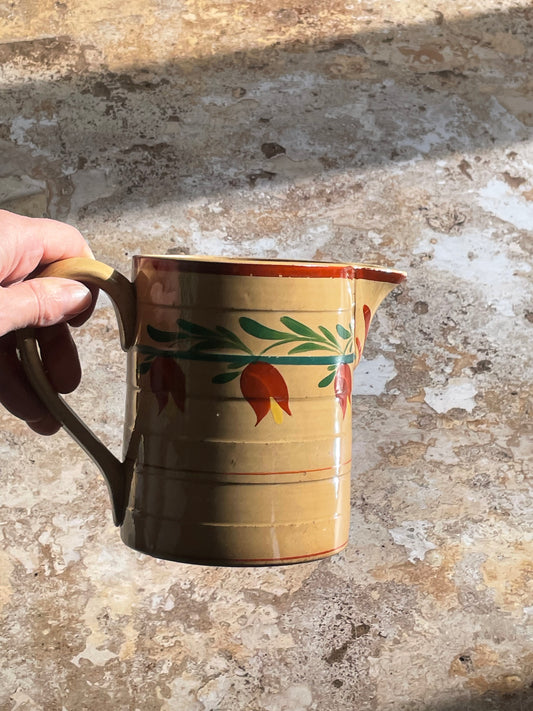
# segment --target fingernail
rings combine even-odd
[[[62,287],[62,298],[65,315],[73,316],[82,312],[90,306],[92,300],[92,296],[90,290],[82,284],[74,283],[74,284]]]

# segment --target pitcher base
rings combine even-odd
[[[183,554],[176,554],[147,549],[149,547],[144,548],[137,544],[133,545],[123,538],[123,542],[130,548],[155,558],[188,564],[194,564],[208,566],[239,567],[256,567],[286,565],[309,562],[329,557],[339,553],[346,548],[348,541],[346,541],[340,545],[328,550],[299,555],[263,558],[241,558],[192,556]]]

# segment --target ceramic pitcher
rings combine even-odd
[[[406,277],[403,272],[366,265],[178,256],[134,256],[132,282],[104,264],[86,259],[70,259],[50,265],[42,275],[68,277],[102,289],[110,295],[117,313],[123,349],[128,352],[127,392],[123,462],[113,456],[52,388],[45,375],[33,332],[19,332],[19,353],[33,386],[52,414],[100,467],[109,486],[115,523],[120,526],[123,541],[132,548],[163,559],[219,565],[267,565],[299,562],[326,557],[343,549],[347,545],[350,513],[351,428],[352,371],[359,362],[372,317],[382,299]]]

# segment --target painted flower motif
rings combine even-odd
[[[241,374],[240,381],[241,392],[254,411],[257,418],[256,427],[271,410],[275,423],[280,424],[283,419],[283,411],[290,416],[292,414],[289,407],[289,395],[287,386],[280,372],[272,365],[266,362],[254,361],[246,366]]]
[[[341,363],[337,368],[334,381],[334,385],[335,395],[339,402],[341,407],[344,419],[347,407],[347,403],[351,401],[352,385],[352,371],[348,363]]]
[[[171,397],[183,412],[185,404],[185,377],[178,363],[181,358],[223,362],[227,362],[227,370],[215,374],[211,379],[212,383],[222,385],[239,378],[242,394],[256,414],[256,427],[271,411],[274,421],[279,424],[283,421],[283,413],[291,415],[287,385],[282,375],[272,363],[280,356],[265,355],[275,348],[288,347],[288,353],[282,356],[282,362],[295,365],[320,364],[327,366],[326,374],[318,383],[318,388],[328,388],[333,384],[335,395],[341,406],[344,418],[351,397],[352,381],[352,368],[347,362],[354,363],[353,344],[353,326],[336,323],[334,330],[321,325],[315,329],[285,314],[280,319],[282,328],[273,328],[248,317],[239,318],[239,326],[243,334],[221,325],[209,327],[181,318],[176,319],[176,329],[166,330],[148,324],[146,328],[148,337],[157,344],[165,344],[164,356],[160,349],[147,346],[138,348],[148,357],[137,366],[140,377],[150,372],[150,382],[161,412]],[[157,282],[152,296],[162,302],[168,297],[162,285]],[[370,309],[366,304],[363,308],[366,335],[371,317]],[[359,359],[364,343],[357,338],[356,343]],[[249,336],[254,339],[255,346],[249,344]]]
[[[357,363],[360,361],[368,333],[372,317],[371,309],[365,304],[363,307],[363,315],[365,327],[365,334],[364,339],[362,343],[358,337],[355,339],[358,357],[357,358]]]
[[[185,376],[179,364],[172,358],[157,356],[153,360],[150,366],[150,386],[152,391],[156,397],[159,407],[159,415],[170,400],[171,396],[177,406],[183,413],[185,406],[186,391],[185,384]]]
[[[365,325],[365,341],[367,337],[370,325],[372,319],[372,315],[371,310],[366,303],[363,307],[363,314]]]

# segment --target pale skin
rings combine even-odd
[[[72,257],[93,257],[91,250],[77,229],[67,224],[48,219],[23,217],[0,209],[0,403],[13,414],[25,421],[36,432],[47,435],[55,433],[60,427],[31,389],[17,357],[14,331],[27,326],[37,327],[38,340],[44,365],[52,385],[61,393],[71,392],[79,384],[81,373],[78,355],[67,324],[78,325],[84,322],[90,313],[93,295],[84,285],[70,280],[55,278],[34,278],[41,268],[50,263]]]

